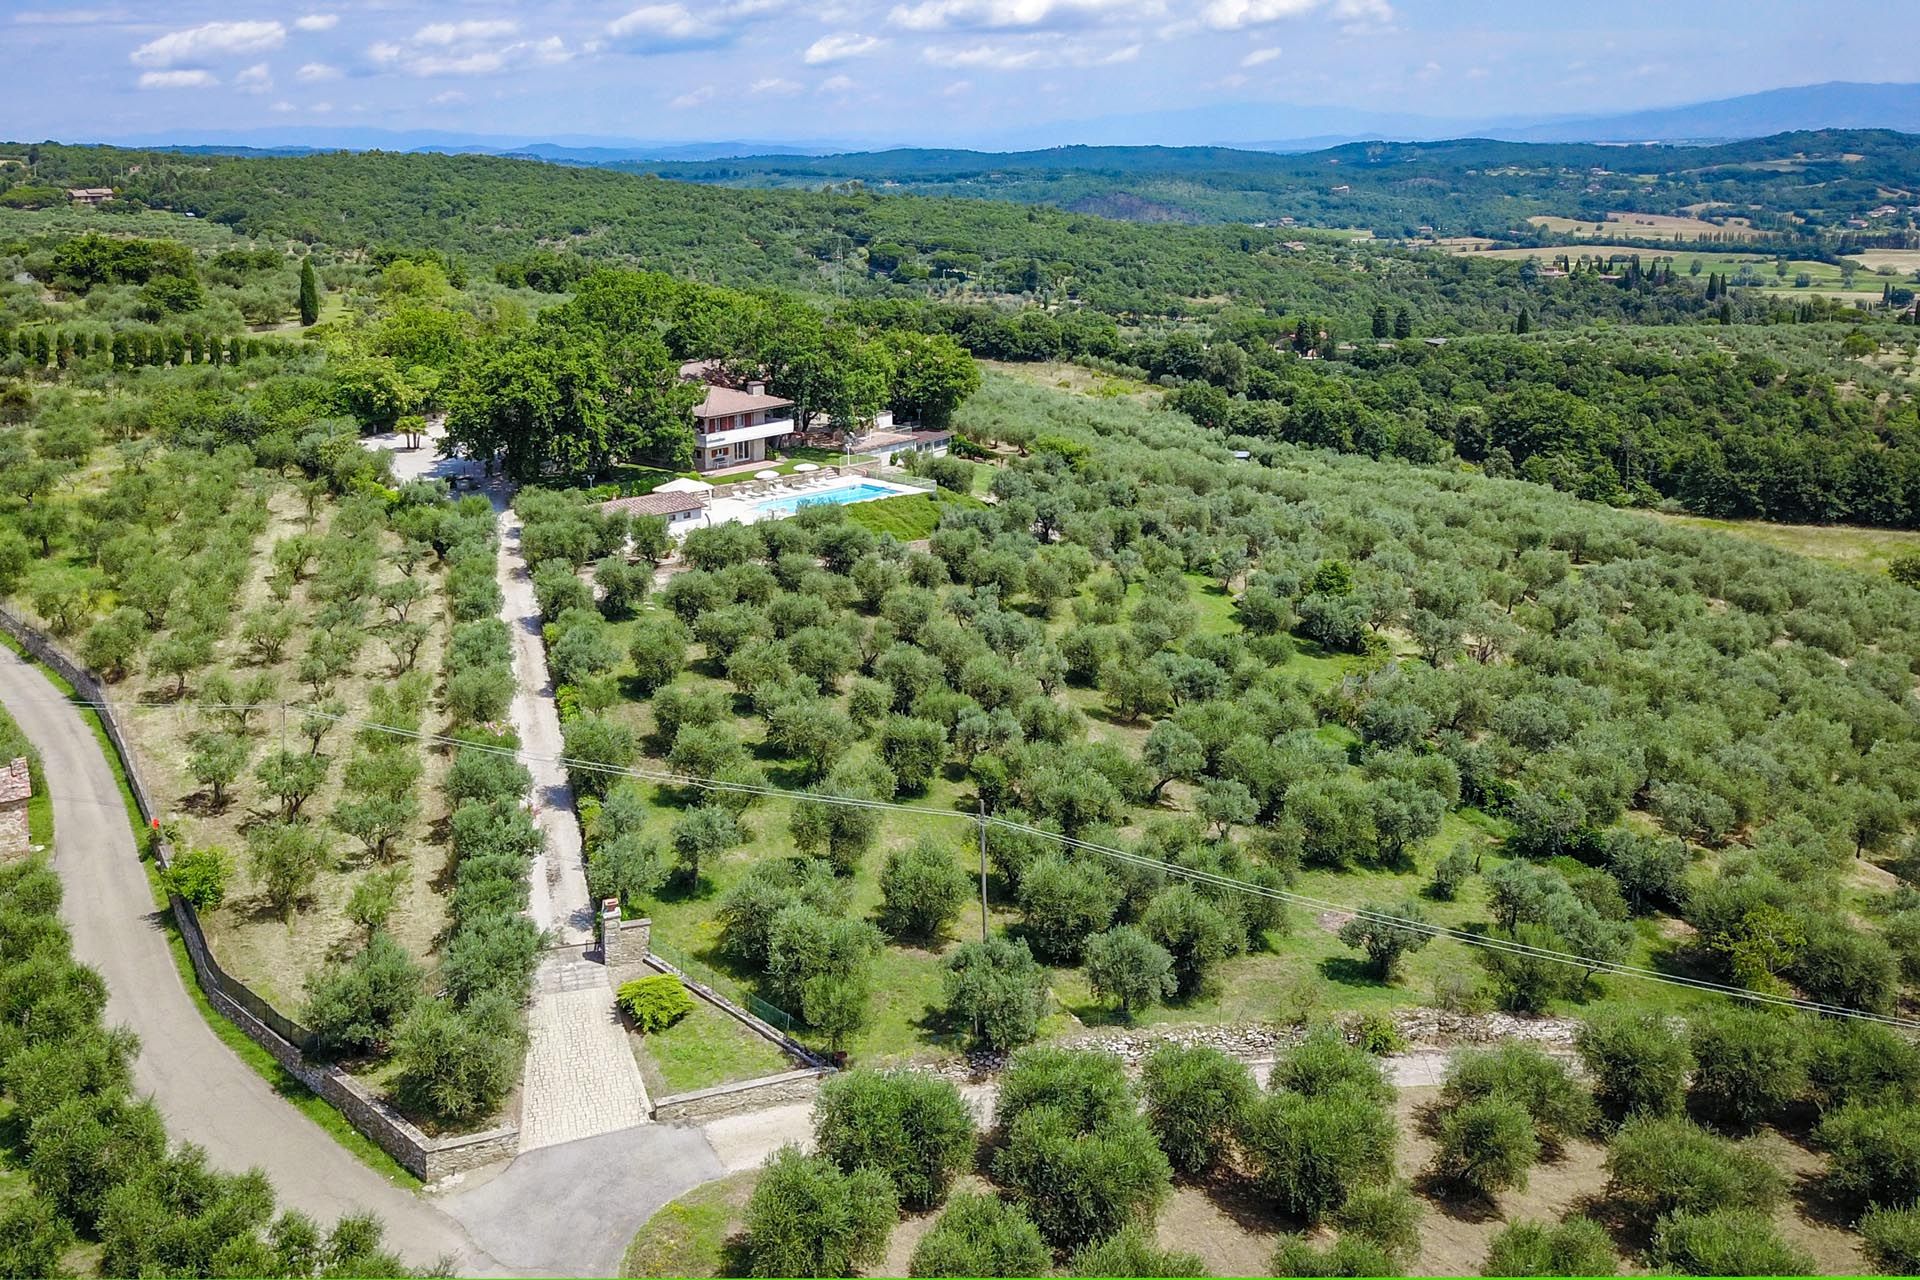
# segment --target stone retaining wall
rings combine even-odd
[[[833,1073],[832,1068],[816,1067],[664,1097],[654,1101],[653,1117],[656,1122],[698,1124],[726,1116],[811,1100],[817,1092],[820,1080]]]
[[[169,903],[199,984],[212,1006],[260,1045],[303,1084],[342,1113],[351,1124],[417,1177],[430,1181],[512,1155],[517,1148],[518,1126],[508,1125],[473,1134],[431,1138],[346,1073],[329,1064],[309,1063],[302,1052],[306,1031],[218,967],[192,906],[169,892]],[[150,825],[159,810],[98,681],[22,619],[0,607],[0,627],[16,639],[29,654],[72,686],[76,696],[95,710],[125,774],[142,820]],[[162,839],[154,842],[157,860],[163,871],[171,860],[172,848]]]

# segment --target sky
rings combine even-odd
[[[1611,0],[1606,5],[1519,0],[888,0],[648,0],[452,3],[382,0],[284,5],[185,0],[107,5],[0,0],[0,135],[16,140],[177,140],[254,130],[428,130],[527,138],[983,145],[1077,140],[1073,123],[1118,116],[1147,142],[1205,142],[1251,117],[1274,139],[1332,131],[1324,109],[1469,121],[1603,114],[1831,80],[1912,81],[1920,5],[1900,0]]]

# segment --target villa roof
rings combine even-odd
[[[758,411],[791,407],[794,402],[785,398],[710,384],[706,389],[706,400],[694,410],[695,418],[708,419]]]
[[[600,504],[600,510],[612,514],[667,516],[702,509],[705,504],[698,495],[682,492],[655,493],[615,499]]]

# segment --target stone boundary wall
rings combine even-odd
[[[511,1155],[517,1150],[518,1126],[508,1125],[473,1134],[431,1138],[348,1074],[331,1064],[308,1063],[302,1051],[309,1033],[242,983],[225,973],[214,960],[193,906],[169,891],[168,900],[199,984],[212,1006],[270,1053],[276,1061],[415,1176],[431,1181]],[[0,624],[30,655],[72,685],[77,697],[93,706],[124,771],[141,818],[150,825],[159,812],[110,704],[95,677],[12,612],[0,606]],[[165,840],[154,841],[160,869],[168,867],[173,851]]]
[[[820,1081],[834,1071],[827,1067],[812,1067],[660,1098],[653,1102],[653,1117],[656,1122],[697,1124],[732,1115],[811,1100],[818,1090]]]

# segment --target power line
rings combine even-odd
[[[1768,992],[1563,951],[1411,919],[1390,912],[1338,902],[1178,864],[1000,817],[864,797],[783,789],[772,786],[606,764],[474,742],[459,737],[389,725],[296,703],[207,703],[174,701],[129,704],[140,710],[248,711],[293,710],[367,731],[515,759],[557,764],[564,768],[679,787],[915,815],[1013,831],[1101,857],[1222,890],[1271,899],[1316,910],[1336,912],[1471,947],[1631,979],[1653,982],[1756,1004],[1876,1023],[1920,1033],[1920,1020]],[[124,710],[128,705],[74,698],[57,700],[63,705]]]

